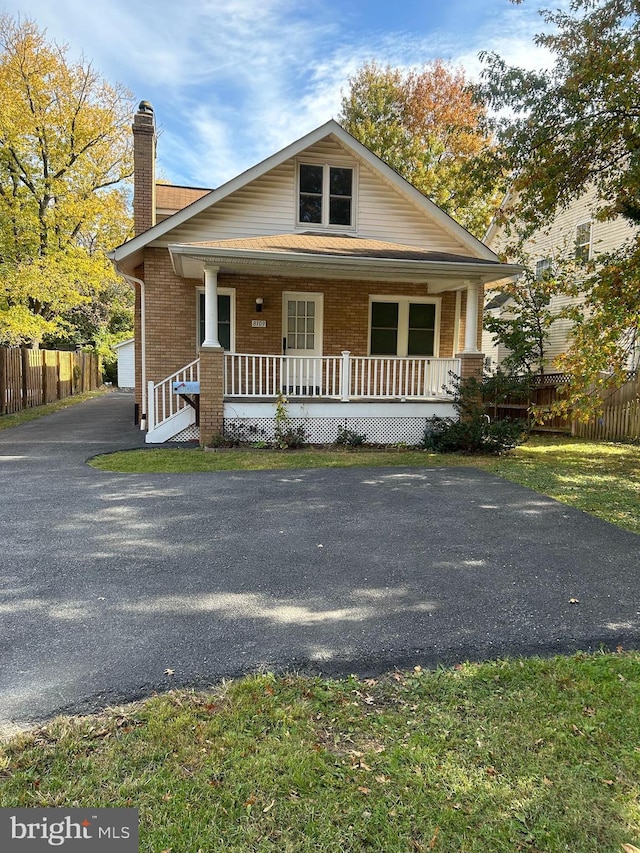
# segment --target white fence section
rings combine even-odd
[[[452,378],[460,375],[460,359],[423,358],[355,357],[346,351],[340,356],[305,357],[239,354],[225,354],[225,397],[274,397],[283,392],[288,397],[321,397],[346,401],[356,399],[443,399],[452,388]]]
[[[195,411],[189,403],[173,391],[173,382],[188,382],[199,381],[199,359],[197,359],[155,385],[151,380],[148,384],[148,430],[146,441],[151,443],[168,440],[165,436],[170,437],[181,429],[186,428],[191,422],[195,422]]]
[[[283,392],[290,396],[309,396],[338,397],[340,393],[340,365],[342,358],[338,356],[318,357],[303,357],[239,354],[225,354],[225,397],[274,397]]]
[[[350,359],[351,365],[351,397],[366,398],[383,398],[394,397],[403,399],[420,398],[443,398],[452,387],[452,374],[460,376],[460,359],[409,358],[354,357]]]

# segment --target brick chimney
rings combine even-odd
[[[156,197],[155,172],[156,137],[154,113],[152,105],[147,101],[142,100],[134,117],[132,128],[134,140],[134,196],[133,200],[134,228],[136,236],[152,227],[156,220]]]

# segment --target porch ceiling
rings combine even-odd
[[[467,281],[494,282],[520,274],[522,269],[519,265],[497,263],[477,258],[424,250],[418,247],[334,234],[299,233],[188,244],[172,244],[168,246],[176,274],[186,278],[203,279],[205,265],[217,266],[221,272],[238,272],[258,274],[274,274],[294,277],[302,275],[318,278],[401,281],[427,284],[433,292],[464,287]]]

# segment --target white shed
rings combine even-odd
[[[126,340],[114,345],[114,350],[116,350],[118,359],[118,387],[122,389],[133,389],[135,386],[135,354],[134,337]]]

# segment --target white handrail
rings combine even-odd
[[[371,398],[418,399],[447,397],[446,389],[452,390],[452,377],[460,375],[460,360],[454,358],[354,356],[348,351],[344,351],[338,356],[313,357],[257,354],[225,354],[224,393],[226,397],[242,397],[273,398],[282,392],[289,397],[304,397],[315,396],[346,401],[353,399]]]
[[[189,403],[173,391],[173,382],[188,382],[199,381],[199,358],[176,371],[158,383],[148,382],[148,431],[152,432],[176,414],[189,406]]]

